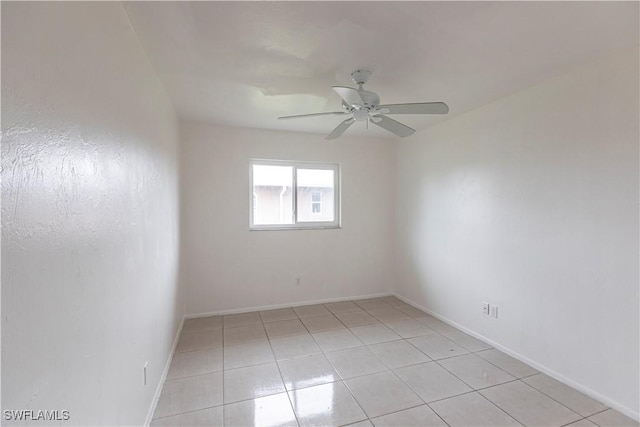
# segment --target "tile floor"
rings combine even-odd
[[[152,426],[418,426],[513,426],[630,426],[639,424],[621,414],[460,331],[393,297],[331,303],[195,319],[186,321],[155,412]]]

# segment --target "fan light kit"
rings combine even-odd
[[[365,122],[367,127],[370,122],[400,137],[405,137],[413,134],[415,130],[387,116],[389,114],[448,114],[449,108],[445,102],[438,102],[393,104],[380,105],[380,98],[376,93],[363,89],[363,85],[367,82],[371,75],[370,70],[356,70],[350,74],[354,82],[358,85],[358,89],[341,86],[335,86],[331,88],[342,98],[342,105],[345,111],[327,112],[280,117],[277,119],[290,119],[332,115],[347,115],[351,116],[339,124],[325,139],[336,139],[356,122]]]

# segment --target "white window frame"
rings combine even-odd
[[[341,187],[340,165],[336,163],[327,163],[300,161],[296,161],[265,159],[250,159],[249,170],[249,229],[253,231],[276,230],[315,229],[336,229],[341,228]],[[292,192],[293,224],[254,224],[254,208],[253,165],[278,166],[285,166],[292,167]],[[297,169],[310,169],[333,170],[334,174],[334,221],[298,222],[297,213]]]

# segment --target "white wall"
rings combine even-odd
[[[2,409],[70,410],[70,425],[140,425],[144,422],[183,313],[183,304],[177,283],[179,247],[177,121],[171,105],[144,54],[119,2],[90,3],[2,2],[2,115]],[[143,363],[149,361],[148,386],[143,386]]]
[[[395,143],[391,141],[365,139],[346,136],[334,141],[325,141],[321,135],[244,129],[200,124],[183,124],[182,129],[182,162],[183,252],[186,280],[189,292],[187,310],[192,314],[358,296],[388,292],[393,279],[394,206],[391,202],[395,185]],[[308,230],[249,231],[249,162],[250,158],[330,162],[337,162],[341,165],[342,183],[342,229]],[[296,277],[302,277],[300,286],[296,286]]]
[[[584,390],[588,390],[638,418],[639,376],[638,147],[638,49],[634,49],[591,63],[403,140],[398,151],[398,292],[418,304],[485,337],[534,362]],[[481,301],[499,305],[499,321],[481,315]]]

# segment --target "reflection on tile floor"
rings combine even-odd
[[[639,426],[634,421],[546,375],[394,297],[384,297],[187,320],[155,412],[152,426],[422,426],[457,426],[472,425],[495,426],[527,425],[536,426],[595,425]]]

